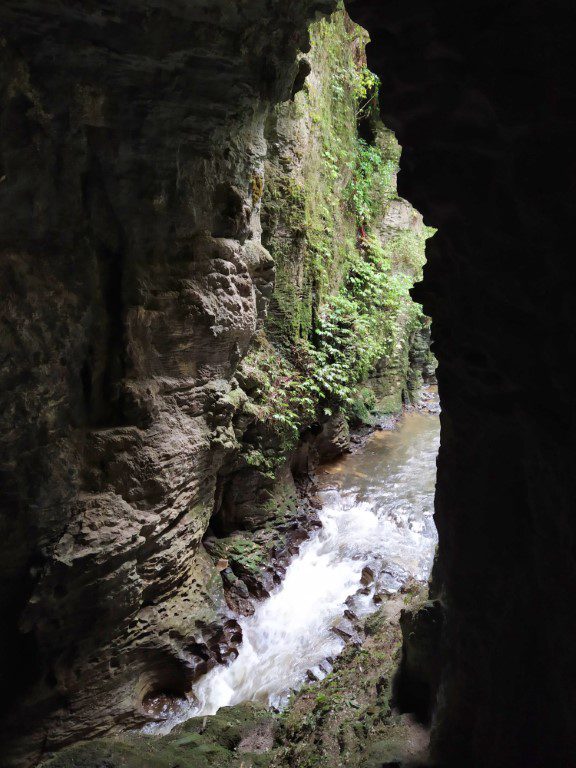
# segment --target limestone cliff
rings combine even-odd
[[[419,307],[411,299],[407,290],[422,276],[425,240],[433,233],[410,204],[398,196],[396,185],[401,150],[393,134],[380,121],[378,109],[379,80],[367,67],[365,50],[369,39],[365,30],[352,23],[343,9],[311,26],[311,52],[300,58],[300,70],[308,73],[302,90],[291,100],[277,106],[267,122],[268,148],[263,204],[263,241],[276,262],[276,282],[266,326],[267,334],[294,364],[310,376],[320,391],[310,388],[312,396],[354,418],[363,407],[363,385],[368,383],[377,399],[377,411],[397,411],[411,396],[409,385],[409,351],[415,336],[428,324]],[[376,405],[374,397],[368,396],[368,405]],[[312,347],[311,361],[304,359]]]
[[[190,489],[189,469],[202,480],[192,499],[208,517],[211,477],[220,460],[211,447],[207,382],[231,375],[224,353],[246,347],[246,324],[219,304],[229,262],[217,256],[211,269],[203,245],[197,260],[213,282],[203,302],[194,302],[196,238],[233,232],[233,253],[248,240],[243,207],[259,184],[265,103],[287,99],[304,72],[296,64],[310,18],[333,5],[319,0],[210,0],[72,1],[4,0],[0,9],[0,236],[2,287],[2,391],[1,665],[5,732],[19,735],[36,749],[104,731],[118,718],[130,725],[141,701],[124,642],[145,648],[141,671],[167,670],[150,651],[167,644],[182,584],[198,553],[196,517],[173,516],[172,504],[181,484]],[[494,3],[484,0],[347,1],[347,8],[371,33],[370,65],[383,79],[381,104],[405,151],[400,191],[437,227],[420,296],[433,317],[443,418],[436,515],[449,664],[443,664],[434,742],[438,764],[479,768],[569,766],[575,754],[576,621],[572,605],[575,564],[573,382],[566,375],[567,350],[573,349],[574,90],[573,43],[576,7],[565,0]],[[121,514],[103,544],[89,540],[102,493],[110,493]],[[235,267],[243,291],[250,285],[247,265]],[[177,632],[167,654],[180,670]],[[115,458],[130,470],[118,485]],[[141,319],[134,345],[128,316]],[[148,586],[159,583],[159,594],[144,597]],[[121,653],[106,665],[114,641]],[[153,517],[153,528],[139,520],[144,513]],[[169,553],[182,540],[178,558]]]

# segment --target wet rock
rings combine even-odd
[[[347,643],[351,643],[357,645],[361,644],[361,636],[358,630],[352,621],[348,617],[344,617],[339,620],[331,627],[331,631],[337,635]]]
[[[225,589],[226,602],[230,609],[239,615],[246,616],[254,614],[253,600],[246,583],[235,575],[230,567],[221,572]]]
[[[344,615],[348,620],[352,621],[356,621],[358,617],[357,616],[352,610],[348,609],[344,610]]]
[[[349,596],[345,601],[345,604],[350,611],[355,617],[362,611],[365,604],[364,595],[362,594],[363,590],[362,591],[358,591],[354,594]]]
[[[411,577],[407,571],[396,563],[388,563],[378,569],[374,585],[375,594],[391,594],[400,590],[409,582]]]
[[[424,724],[429,722],[435,702],[440,676],[442,653],[442,635],[444,619],[443,610],[439,600],[429,600],[401,611],[400,622],[403,640],[402,651],[402,660],[396,685],[396,702],[401,711],[414,713]]]
[[[319,668],[324,676],[328,675],[333,669],[333,659],[330,657],[320,663]]]
[[[337,457],[348,451],[350,443],[350,436],[348,423],[343,414],[337,414],[329,419],[326,423],[322,425],[322,430],[316,437],[314,443],[314,448],[317,454],[319,461],[328,461]]]
[[[1,410],[6,440],[0,458],[3,481],[1,559],[5,569],[0,598],[6,629],[2,639],[3,687],[13,706],[0,739],[17,733],[33,754],[111,729],[137,727],[142,721],[139,680],[151,680],[158,655],[169,654],[177,667],[186,642],[199,637],[198,624],[224,623],[227,611],[220,578],[201,545],[213,508],[218,471],[239,449],[233,422],[241,406],[235,372],[266,312],[273,278],[272,259],[259,240],[265,121],[272,105],[291,96],[310,19],[335,3],[304,0],[280,15],[260,2],[248,9],[235,0],[210,5],[202,2],[127,5],[113,0],[102,14],[80,4],[73,13],[36,0],[0,9],[2,117],[1,164],[3,327],[9,329],[2,352],[1,391],[11,395]],[[12,652],[26,644],[27,655]]]
[[[374,572],[372,568],[366,565],[362,570],[362,572],[360,581],[364,586],[368,586],[374,582]]]

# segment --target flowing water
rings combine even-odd
[[[434,413],[415,411],[404,415],[397,430],[375,432],[361,450],[327,467],[320,473],[322,508],[320,515],[322,527],[307,540],[289,566],[284,580],[270,598],[258,604],[253,616],[241,619],[243,641],[237,658],[227,667],[216,667],[198,682],[194,690],[196,701],[185,717],[214,714],[220,707],[252,700],[277,708],[284,706],[292,689],[299,687],[311,672],[320,679],[330,667],[330,660],[342,650],[345,640],[333,628],[341,625],[344,612],[350,605],[359,618],[377,609],[378,595],[397,592],[409,578],[425,581],[430,573],[436,541],[436,532],[432,517],[436,469],[435,464],[439,441],[439,417]],[[362,590],[361,578],[366,565],[374,575],[374,582]]]

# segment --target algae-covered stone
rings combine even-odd
[[[365,639],[361,645],[348,645],[336,660],[332,672],[321,681],[304,688],[293,696],[287,709],[282,715],[277,740],[279,746],[273,764],[277,768],[332,768],[339,765],[348,768],[378,768],[385,764],[425,756],[428,734],[409,718],[392,714],[393,681],[400,658],[402,638],[398,617],[406,604],[422,603],[428,590],[425,585],[414,585],[413,593],[391,597],[366,620]]]
[[[173,730],[169,735],[160,737],[136,735],[107,740],[101,739],[65,749],[54,758],[42,763],[43,768],[176,768],[241,768],[264,768],[269,765],[270,757],[267,753],[274,742],[277,716],[257,705],[249,703],[243,705],[222,708],[216,715],[205,718],[194,718]]]

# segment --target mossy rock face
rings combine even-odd
[[[416,369],[426,363],[424,351],[410,354],[412,341],[424,319],[420,306],[413,302],[408,291],[422,276],[425,242],[432,232],[409,203],[398,197],[396,181],[401,150],[393,133],[383,125],[374,106],[377,102],[377,80],[366,67],[365,47],[368,38],[364,30],[352,23],[341,4],[336,12],[310,26],[311,49],[306,58],[308,75],[303,88],[291,101],[277,106],[271,115],[267,129],[269,145],[262,202],[263,241],[274,259],[276,271],[275,286],[264,328],[267,338],[275,343],[283,356],[310,380],[313,400],[332,414],[339,407],[356,422],[373,423],[373,406],[385,413],[400,411],[411,390],[418,390],[419,380]],[[303,360],[302,350],[308,350],[308,360]]]
[[[263,310],[248,354],[237,364],[235,387],[214,384],[212,445],[226,456],[214,509],[198,510],[198,519],[211,520],[214,536],[206,537],[205,546],[220,567],[229,594],[247,611],[254,596],[261,597],[275,586],[272,558],[287,560],[307,531],[295,495],[291,460],[306,443],[303,436],[313,428],[323,430],[325,458],[345,449],[348,439],[345,418],[370,423],[379,412],[398,412],[406,392],[419,389],[419,370],[430,364],[425,324],[419,308],[410,301],[409,288],[421,275],[427,231],[417,213],[397,196],[396,179],[400,149],[393,134],[373,114],[369,115],[371,142],[359,136],[357,115],[367,107],[366,33],[351,22],[341,5],[337,12],[310,25],[309,74],[302,90],[272,112],[267,130],[269,151],[264,175],[256,171],[250,178],[248,192],[253,205],[262,205],[263,242],[275,262],[276,279],[267,319]],[[69,748],[46,764],[54,768],[181,768],[273,766],[277,768],[352,767],[393,760],[398,726],[390,720],[391,679],[398,664],[399,629],[383,607],[369,622],[363,648],[347,647],[328,678],[296,695],[277,729],[275,716],[250,705],[223,709],[214,717],[191,720],[166,737],[131,736],[116,740],[100,740]],[[244,246],[249,269],[271,268],[258,245]],[[309,466],[307,452],[300,471],[305,474]]]
[[[304,687],[293,696],[286,710],[279,716],[254,703],[222,708],[215,716],[194,718],[176,728],[168,735],[155,737],[134,735],[112,740],[102,739],[68,748],[43,764],[43,768],[284,768],[374,768],[424,757],[427,734],[408,719],[394,715],[391,709],[392,681],[398,667],[402,638],[398,619],[403,608],[425,603],[426,587],[415,587],[411,593],[390,598],[366,622],[366,638],[361,646],[348,645],[336,660],[332,672],[323,680]]]
[[[399,143],[368,104],[377,104],[377,80],[366,68],[367,33],[350,20],[341,2],[335,13],[310,25],[311,47],[301,71],[309,73],[299,92],[271,112],[267,126],[268,152],[264,177],[253,178],[251,188],[262,207],[262,240],[275,264],[275,282],[269,310],[236,372],[238,387],[219,400],[219,408],[233,410],[233,435],[226,433],[218,439],[231,456],[221,477],[211,527],[216,536],[227,537],[239,531],[252,533],[281,524],[296,513],[291,472],[306,475],[310,470],[308,432],[322,429],[314,450],[330,459],[346,450],[348,443],[346,422],[374,425],[383,413],[398,413],[422,380],[416,368],[425,363],[426,336],[416,333],[423,321],[421,309],[410,299],[409,288],[421,277],[427,228],[411,205],[397,196],[396,179],[400,154]],[[220,552],[240,579],[262,570],[268,544],[256,542],[262,552]],[[370,141],[361,137],[358,122],[361,113],[369,128]],[[323,435],[339,422],[341,435],[323,441]]]
[[[243,752],[248,752],[247,747],[258,741],[258,734],[269,734],[269,743],[271,747],[276,732],[277,716],[261,705],[249,702],[248,703],[220,709],[217,714],[206,718],[201,717],[193,719],[178,727],[171,733],[169,738],[174,740],[174,744],[183,744],[187,738],[201,738],[204,742],[217,744],[231,751],[239,750]]]
[[[223,708],[216,715],[205,718],[194,718],[175,729],[168,736],[156,737],[135,735],[113,740],[102,739],[65,749],[52,759],[42,763],[42,768],[177,768],[241,768],[266,768],[270,763],[269,751],[274,741],[277,718],[274,714],[256,705],[250,703],[232,707]]]
[[[378,768],[389,763],[420,757],[426,749],[426,732],[405,718],[394,715],[391,706],[393,686],[392,682],[399,664],[402,641],[399,619],[402,610],[408,606],[422,601],[427,593],[426,586],[415,584],[413,592],[395,595],[364,621],[366,638],[360,647],[349,645],[336,660],[333,671],[323,680],[305,687],[293,696],[287,709],[281,716],[278,737],[278,753],[274,763],[275,768],[332,768],[339,765],[348,768]]]
[[[400,390],[377,400],[377,408],[380,414],[396,414],[401,412],[403,407],[402,390]]]
[[[382,766],[390,767],[395,766],[401,768],[404,761],[405,748],[404,739],[399,735],[396,734],[387,739],[381,739],[368,745],[364,759],[363,768],[382,768]]]
[[[131,742],[119,742],[97,741],[65,750],[52,760],[42,764],[43,768],[173,768],[177,765],[183,768],[226,768],[238,764],[232,761],[233,755],[227,750],[216,745],[190,740],[186,745],[173,745],[163,740],[141,739],[134,738]]]

